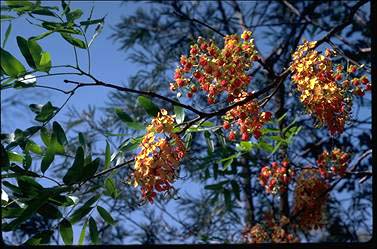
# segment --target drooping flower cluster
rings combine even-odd
[[[269,241],[269,237],[270,238],[268,233],[261,224],[258,223],[252,227],[246,227],[242,233],[244,241],[247,243],[265,243]]]
[[[238,128],[241,135],[241,139],[245,141],[249,140],[251,134],[257,139],[262,135],[260,130],[264,124],[270,120],[272,115],[271,112],[261,112],[258,104],[256,100],[251,100],[244,104],[237,106],[226,113],[226,115],[222,118],[224,119],[223,126],[224,129],[231,129],[228,136],[229,140],[234,140],[238,132],[237,132],[236,128]],[[233,102],[236,103],[243,100],[248,96],[253,95],[250,93],[242,92]]]
[[[283,160],[280,165],[278,162],[273,162],[269,165],[262,167],[259,176],[260,184],[265,188],[267,193],[271,193],[274,194],[284,192],[287,190],[287,186],[294,175],[295,174],[293,168],[289,167],[288,161]]]
[[[326,150],[318,157],[317,162],[320,174],[325,178],[329,178],[335,175],[343,176],[345,173],[350,158],[348,153],[342,151],[338,148],[334,148],[330,153]]]
[[[314,168],[309,168],[307,169],[303,169],[297,179],[296,186],[294,192],[294,204],[293,211],[297,218],[297,222],[303,230],[307,230],[320,228],[324,226],[326,222],[325,212],[328,195],[327,192],[330,185],[322,177],[318,170]]]
[[[133,175],[134,179],[134,186],[140,185],[143,199],[148,200],[152,203],[157,191],[158,192],[167,191],[173,188],[170,184],[175,180],[180,160],[184,157],[186,149],[184,144],[180,137],[177,134],[173,133],[174,123],[174,116],[168,115],[166,110],[162,109],[147,128],[147,132],[144,137],[140,145],[141,149],[140,153],[135,157],[135,167]]]
[[[344,77],[344,67],[340,64],[334,66],[331,59],[335,52],[327,49],[324,55],[315,50],[316,41],[310,42],[306,41],[305,43],[299,46],[297,50],[293,53],[293,61],[291,65],[292,76],[292,80],[300,94],[300,100],[306,107],[308,112],[316,117],[320,124],[326,125],[331,135],[343,133],[345,124],[349,117],[352,105],[352,94],[363,96],[365,91],[359,87],[360,81],[366,84],[365,90],[371,89],[368,79],[364,76],[360,78],[346,79],[342,81]],[[348,68],[347,77],[356,72],[357,67],[353,65]]]
[[[259,58],[254,47],[253,39],[251,39],[251,31],[245,31],[240,37],[236,35],[229,35],[224,38],[224,46],[221,50],[212,40],[208,41],[199,36],[197,43],[191,46],[190,53],[188,57],[184,55],[180,58],[180,65],[175,71],[175,82],[170,84],[170,89],[174,91],[180,88],[186,90],[188,99],[200,89],[204,91],[208,98],[208,103],[212,104],[216,102],[216,97],[223,92],[227,94],[227,98],[228,102],[232,102],[242,91],[246,90],[250,82],[251,77],[247,75],[247,71],[253,66],[253,61],[258,60]]]
[[[273,219],[266,220],[264,225],[258,223],[252,227],[247,227],[243,230],[242,234],[243,238],[246,243],[298,243],[299,239],[293,234],[288,232],[286,228],[282,227],[290,221],[284,216],[278,223]]]

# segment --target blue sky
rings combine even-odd
[[[92,74],[101,79],[118,84],[126,82],[127,78],[137,71],[137,67],[126,61],[126,55],[124,51],[118,51],[118,44],[113,43],[109,37],[112,32],[111,26],[119,22],[124,14],[135,10],[138,4],[128,4],[122,7],[120,1],[108,2],[95,1],[93,17],[98,18],[102,17],[106,15],[106,19],[104,29],[91,46]],[[71,46],[57,34],[53,34],[39,42],[43,49],[51,53],[52,61],[53,65],[74,64],[74,53]],[[10,52],[22,62],[26,64],[18,48],[15,37],[19,35],[26,38],[40,34],[45,31],[43,28],[36,27],[26,23],[23,17],[12,21],[12,31],[7,43],[5,49]],[[89,105],[94,105],[98,107],[104,107],[109,90],[105,88],[92,88],[90,89],[80,89],[71,99],[68,105],[76,106],[79,110],[83,110]],[[2,115],[9,115],[2,125],[3,132],[10,132],[15,126],[22,129],[26,128],[30,126],[30,122],[24,122],[27,120],[31,120],[29,115],[19,119],[12,115],[13,110],[11,108],[6,110],[2,110]],[[66,95],[48,90],[43,95],[43,99],[33,99],[35,103],[42,104],[50,101],[57,106],[64,102]],[[68,77],[48,77],[43,79],[38,80],[38,84],[60,87],[66,87],[62,80]],[[79,8],[84,11],[84,16],[87,16],[93,3],[89,2],[73,2],[71,3],[72,9]],[[2,93],[3,99],[17,92],[17,98],[21,93],[24,98],[29,96],[30,90],[8,90]],[[86,52],[78,48],[80,63],[83,68],[87,68]],[[3,37],[9,22],[1,22],[1,36]],[[61,4],[58,2],[52,3],[47,1],[45,4],[52,5]],[[64,112],[56,118],[61,119],[64,117]],[[30,110],[28,114],[32,114]]]

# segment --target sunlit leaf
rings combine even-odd
[[[87,47],[84,41],[83,41],[68,34],[62,33],[60,33],[63,38],[67,41],[74,46],[82,49],[86,49]]]
[[[177,124],[178,124],[182,123],[184,120],[185,116],[185,112],[184,108],[183,108],[179,106],[174,106],[174,112],[176,116],[176,119],[175,117]]]
[[[81,245],[83,244],[85,238],[86,230],[88,224],[88,220],[86,220],[83,225],[82,229],[81,230],[78,244]]]
[[[0,49],[0,53],[1,69],[8,75],[15,78],[24,74],[26,71],[25,67],[13,56],[8,52],[1,48]]]

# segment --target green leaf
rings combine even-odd
[[[66,23],[45,22],[44,23],[43,21],[42,26],[44,28],[52,32],[58,32],[62,34],[77,34],[81,35],[83,33],[79,30],[77,30],[71,27],[72,26]],[[35,38],[32,39],[35,40]]]
[[[224,199],[226,207],[228,210],[231,209],[232,205],[231,198],[231,194],[229,190],[228,189],[224,189],[223,195],[224,193]]]
[[[24,156],[15,152],[11,151],[9,151],[7,152],[9,161],[17,162],[22,163],[24,159]]]
[[[66,174],[63,178],[63,182],[68,185],[70,185],[79,182],[81,178],[82,171],[84,167],[84,151],[82,147],[80,146],[77,150],[73,164],[71,168],[69,168]]]
[[[9,24],[5,33],[5,35],[2,46],[4,48],[11,32],[12,28],[12,24],[10,21]]]
[[[104,18],[99,18],[101,19],[95,19],[86,21],[82,21],[81,20],[80,25],[85,26],[87,26],[95,24],[102,23],[104,22]]]
[[[22,193],[23,193],[26,195],[34,195],[34,193],[37,197],[43,189],[43,186],[41,185],[37,182],[31,177],[27,176],[21,176],[17,178],[17,183]]]
[[[60,234],[61,235],[63,242],[64,240],[65,245],[71,245],[73,242],[73,231],[71,223],[68,220],[64,219],[60,222],[59,228]]]
[[[79,132],[78,136],[79,142],[84,148],[86,146],[85,137],[83,133]]]
[[[34,9],[34,10],[30,12],[33,14],[47,16],[51,16],[55,17],[55,14],[51,11],[49,9],[43,8],[37,8],[39,9]]]
[[[144,109],[148,114],[149,115],[153,117],[157,116],[160,110],[150,99],[144,96],[139,96],[137,99],[137,100],[141,107],[145,108]]]
[[[34,64],[33,68],[37,69],[39,71],[46,72],[48,73],[51,67],[51,57],[49,53],[47,52],[43,52],[42,49],[35,39],[29,39],[28,42],[28,48],[32,57]]]
[[[50,71],[51,67],[51,55],[47,52],[42,52],[40,62],[39,60],[38,70],[44,72],[48,73]]]
[[[43,151],[41,147],[37,144],[31,140],[28,140],[28,141],[25,148],[27,151],[31,151],[36,154],[41,155],[43,154]]]
[[[32,161],[32,157],[31,159],[30,153],[25,151],[25,154],[23,162],[22,161],[24,169],[28,170],[30,168]]]
[[[271,153],[271,155],[275,153],[281,146],[282,145],[282,141],[280,141],[280,143],[279,141],[273,149]]]
[[[133,121],[135,122],[126,122],[127,126],[131,129],[136,130],[144,130],[145,128],[144,124],[143,124],[139,122]]]
[[[38,233],[27,240],[24,244],[25,245],[34,245],[47,244],[50,242],[50,238],[51,238],[54,232],[50,230],[48,230]]]
[[[117,193],[116,186],[113,179],[111,178],[107,178],[105,181],[105,186],[106,192],[103,194],[108,195],[112,197],[115,198],[117,197]]]
[[[133,119],[126,113],[120,108],[115,108],[115,111],[118,117],[124,122],[133,122]]]
[[[271,145],[261,140],[258,144],[257,144],[259,148],[269,153],[272,153],[274,149],[275,148]]]
[[[52,118],[55,112],[58,108],[53,106],[50,101],[42,107],[41,112],[36,115],[35,120],[41,122],[45,122]]]
[[[29,202],[27,206],[22,212],[19,217],[18,217],[8,224],[4,225],[2,228],[3,231],[10,231],[14,230],[21,224],[28,219],[37,212],[38,209],[46,203],[47,203],[50,193],[48,192],[43,192],[43,193],[39,195],[31,201]]]
[[[52,147],[48,147],[46,153],[41,162],[41,170],[44,174],[49,167],[53,161],[55,157],[55,151],[50,148]]]
[[[62,218],[62,215],[58,208],[54,205],[49,203],[47,203],[38,210],[38,213],[42,215],[44,217],[48,219],[58,219]]]
[[[18,46],[21,52],[29,66],[35,69],[37,64],[35,62],[31,53],[28,45],[28,41],[22,37],[21,36],[17,36],[17,38],[16,38]]]
[[[288,113],[284,113],[284,114],[276,120],[279,122],[283,121],[285,117],[286,117]]]
[[[233,160],[233,158],[228,159],[230,160],[225,160],[223,163],[223,168],[222,169],[223,171],[227,170],[230,165],[232,164]]]
[[[54,121],[53,124],[53,132],[56,134],[58,142],[62,145],[64,145],[68,143],[68,141],[65,133],[63,129],[58,122]]]
[[[95,203],[100,197],[101,195],[99,194],[97,194],[93,196],[82,205],[81,207],[74,211],[70,218],[71,223],[73,224],[77,222],[90,212],[93,208],[91,205]]]
[[[177,124],[179,124],[183,122],[184,122],[185,116],[185,112],[184,108],[183,108],[180,106],[174,106],[174,112],[176,116],[176,120]]]
[[[103,207],[99,206],[97,206],[97,210],[101,217],[109,224],[114,225],[115,223],[114,219],[112,217]]]
[[[142,123],[135,121],[126,113],[120,108],[115,108],[115,111],[117,115],[120,119],[121,120],[126,123],[129,128],[136,130],[141,130],[145,129],[145,127]]]
[[[92,241],[93,244],[98,244],[99,239],[98,235],[98,231],[96,222],[91,216],[89,219],[89,229],[90,237]]]
[[[127,140],[123,143],[121,145],[119,149],[119,151],[123,152],[130,151],[134,150],[134,149],[138,148],[138,147],[141,142],[143,138],[143,136],[140,136],[136,138],[132,138],[128,140]]]
[[[241,200],[240,195],[240,188],[238,183],[236,182],[238,181],[232,180],[231,181],[232,190],[234,194],[239,201]]]
[[[36,173],[35,172],[26,170],[18,166],[18,165],[13,164],[9,167],[9,171],[10,170],[14,172],[18,174],[16,175],[21,175],[28,176],[36,177],[40,176]]]
[[[39,65],[41,58],[42,51],[43,51],[41,47],[37,42],[36,40],[31,40],[29,39],[27,43],[28,43],[28,48],[32,57],[35,66],[33,68],[37,69],[39,66]]]
[[[204,134],[208,149],[208,152],[209,154],[214,152],[214,142],[211,138],[211,133],[206,130],[205,132],[204,130]]]
[[[30,104],[29,107],[31,111],[37,114],[40,113],[43,106],[44,105],[36,104]]]
[[[14,16],[6,15],[0,15],[0,21],[2,21],[11,20],[15,18]]]
[[[48,150],[50,150],[56,154],[64,154],[65,150],[63,145],[58,141],[58,138],[56,133],[52,133],[50,143],[48,147]]]
[[[34,4],[29,1],[23,0],[7,0],[5,1],[8,7],[15,8],[30,7]]]
[[[85,238],[86,230],[88,224],[88,220],[86,220],[83,225],[82,230],[81,230],[78,244],[81,245],[83,244]]]
[[[0,143],[0,162],[1,168],[5,168],[9,167],[10,163],[9,157],[6,150],[5,150],[4,146]]]
[[[223,189],[223,185],[227,184],[230,181],[226,180],[215,184],[206,185],[204,188],[204,189],[211,190],[216,190],[218,191]]]
[[[242,151],[243,151],[247,152],[252,150],[253,146],[253,144],[251,142],[247,141],[241,141],[237,147],[236,145],[237,150]]]
[[[43,127],[42,127],[40,131],[40,135],[43,142],[47,147],[50,144],[51,136],[48,131],[47,128]]]
[[[13,56],[8,52],[1,48],[0,49],[0,53],[1,69],[8,75],[15,78],[24,74],[26,71],[25,67]]]
[[[90,178],[95,174],[99,166],[100,160],[101,159],[97,158],[95,160],[86,165],[81,173],[82,174],[82,178],[79,180],[83,180],[82,181]]]
[[[84,41],[83,41],[68,34],[62,33],[60,33],[63,38],[67,41],[74,46],[82,49],[86,49],[87,47]]]
[[[104,170],[105,169],[106,169],[110,167],[111,159],[111,155],[110,146],[107,140],[106,142],[105,158]]]
[[[97,194],[93,196],[89,199],[83,204],[83,208],[85,206],[90,206],[96,202],[101,196],[100,194]]]
[[[33,40],[37,41],[35,40],[40,40],[48,36],[53,33],[55,32],[53,31],[48,31],[46,32],[45,32],[37,36],[30,37],[29,40]]]
[[[67,20],[70,21],[70,22],[80,18],[83,14],[83,12],[79,9],[77,9],[73,11],[66,14]]]
[[[74,212],[71,216],[70,220],[71,222],[71,224],[75,224],[77,222],[89,213],[93,208],[93,207],[88,206],[84,206]]]
[[[62,10],[63,8],[63,14],[65,14],[65,15],[70,12],[70,8],[68,4],[63,0],[61,0]]]

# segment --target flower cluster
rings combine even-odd
[[[364,76],[360,78],[344,79],[344,68],[341,64],[337,65],[333,65],[331,58],[337,53],[327,49],[323,55],[314,49],[316,45],[316,41],[310,42],[306,41],[305,43],[299,46],[297,50],[293,53],[293,61],[291,65],[292,76],[292,80],[300,94],[300,101],[307,107],[307,111],[315,116],[319,123],[327,126],[331,135],[343,133],[346,120],[348,120],[352,105],[352,94],[363,96],[365,91],[359,86],[361,82],[366,85],[365,90],[370,90],[371,86],[368,79]],[[356,73],[357,68],[354,64],[347,69],[348,73],[346,77],[350,78],[350,75]]]
[[[270,167],[269,165],[263,167],[260,172],[259,176],[260,184],[266,189],[267,193],[270,193],[275,194],[281,192],[285,192],[288,185],[291,179],[294,175],[295,174],[293,169],[289,167],[288,168],[289,164],[288,161],[282,161],[280,165],[278,162],[272,162]]]
[[[251,31],[245,31],[240,37],[236,35],[229,35],[224,38],[224,46],[221,50],[212,40],[208,41],[199,36],[197,43],[191,46],[190,52],[189,56],[182,55],[180,59],[180,65],[175,71],[175,82],[170,84],[170,88],[173,92],[179,88],[186,89],[188,98],[190,98],[197,92],[199,88],[205,92],[208,98],[208,103],[212,104],[216,102],[216,97],[223,92],[227,94],[227,101],[232,102],[242,91],[246,90],[252,78],[247,75],[247,71],[252,67],[254,61],[259,59],[256,53],[254,46],[253,39],[251,39]]]
[[[314,168],[307,169],[303,169],[298,177],[296,185],[294,192],[294,206],[293,208],[295,216],[296,214],[298,223],[302,229],[306,230],[315,229],[319,228],[325,225],[325,212],[326,204],[328,196],[327,192],[329,187],[328,183],[322,177],[318,170]]]
[[[133,175],[134,179],[134,186],[141,185],[142,197],[144,200],[148,200],[153,204],[153,198],[156,196],[156,192],[168,191],[173,187],[170,185],[175,179],[180,160],[184,157],[186,149],[184,144],[180,137],[177,134],[173,133],[174,123],[174,116],[168,115],[166,110],[162,109],[147,128],[147,132],[144,137],[140,145],[141,149],[140,153],[135,157],[135,167]]]
[[[258,223],[252,227],[246,227],[242,233],[244,241],[247,243],[264,243],[269,241],[269,237],[270,238],[268,233],[261,224]]]
[[[223,126],[224,129],[229,129],[233,126],[228,135],[229,140],[234,140],[238,132],[234,129],[238,126],[241,134],[241,139],[245,141],[249,140],[251,134],[257,139],[262,135],[260,130],[263,125],[270,120],[272,115],[271,112],[260,112],[258,104],[256,100],[251,100],[244,104],[237,106],[226,113],[226,115],[222,118],[224,119]],[[236,103],[243,100],[248,96],[253,95],[250,93],[243,92],[233,101]]]
[[[286,228],[285,229],[282,227],[290,221],[284,215],[280,222],[277,222],[273,219],[268,219],[266,224],[262,225],[258,223],[252,227],[246,227],[242,233],[243,238],[246,243],[266,243],[270,242],[275,243],[296,243],[300,240],[293,234],[288,232]]]
[[[329,178],[335,175],[338,175],[343,176],[345,173],[349,160],[349,154],[344,152],[337,148],[334,148],[330,153],[326,150],[318,157],[317,162],[320,174],[325,178]]]

